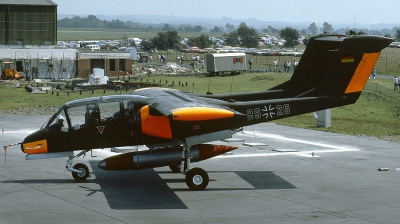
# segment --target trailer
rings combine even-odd
[[[236,75],[241,73],[242,72],[247,70],[246,59],[246,54],[244,53],[222,53],[218,54],[207,54],[206,57],[206,62],[207,72],[209,76],[212,76],[219,75],[219,76],[228,74],[232,75]]]

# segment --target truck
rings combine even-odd
[[[10,80],[23,78],[21,77],[23,76],[14,69],[9,66],[13,63],[11,62],[3,62],[4,65],[3,66],[2,72],[1,79],[6,80]]]
[[[146,52],[138,52],[137,55],[138,55],[138,59],[139,63],[145,63],[143,62],[147,63],[148,61],[148,53]]]
[[[23,76],[14,69],[3,69],[2,72],[2,79],[5,80],[10,80],[23,78],[21,77]]]
[[[207,54],[206,57],[206,64],[207,72],[209,76],[220,76],[228,74],[232,75],[236,75],[241,73],[247,70],[246,59],[246,54],[244,53],[217,53],[215,54]]]

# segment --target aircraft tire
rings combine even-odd
[[[187,185],[188,186],[190,190],[196,190],[194,191],[204,190],[207,186],[209,182],[209,177],[206,171],[201,168],[196,167],[196,168],[191,169],[187,172],[185,180]]]
[[[89,171],[88,167],[84,164],[80,163],[78,163],[74,165],[73,168],[80,171],[80,173],[74,172],[72,172],[72,174],[73,178],[77,181],[85,181],[89,175]]]

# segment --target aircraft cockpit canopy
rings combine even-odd
[[[66,103],[60,108],[58,112],[53,115],[45,127],[52,128],[61,128],[61,130],[67,132],[70,130],[77,130],[86,127],[97,125],[102,122],[119,119],[123,119],[127,121],[139,118],[138,114],[141,107],[139,109],[140,101],[145,97],[134,95],[117,95],[113,96],[109,96],[95,97],[71,101]]]

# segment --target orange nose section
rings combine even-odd
[[[33,142],[25,143],[22,145],[23,152],[29,154],[37,154],[46,153],[48,152],[47,141],[46,139],[37,141]]]

